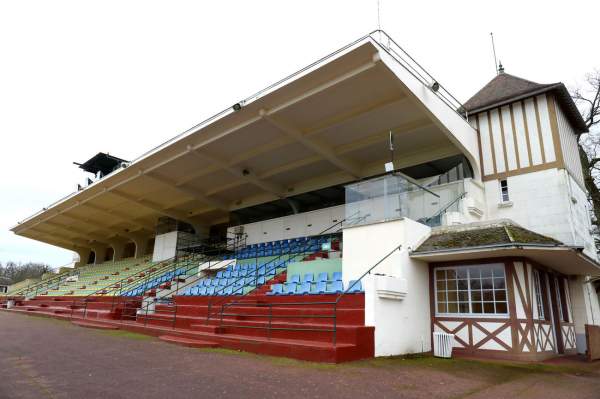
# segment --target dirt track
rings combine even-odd
[[[388,398],[545,398],[600,398],[600,363],[588,364],[566,361],[555,364],[536,365],[422,358],[416,359],[379,359],[335,366],[309,363],[219,350],[197,350],[170,345],[149,337],[117,331],[102,331],[79,328],[66,322],[4,312],[0,312],[0,399],[29,398],[135,399],[222,398]]]

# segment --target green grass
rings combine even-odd
[[[141,334],[127,331],[123,330],[107,330],[89,329],[103,335],[118,338],[137,340],[143,341],[146,340],[153,340],[155,337],[148,335]]]
[[[410,356],[408,357],[398,357],[378,358],[355,362],[341,365],[351,367],[370,367],[392,369],[406,367],[413,367],[434,370],[450,374],[458,377],[471,378],[476,375],[482,380],[491,384],[498,384],[535,374],[568,374],[581,376],[594,374],[586,365],[562,365],[518,362],[477,360],[456,358],[452,359],[443,359],[430,356]]]

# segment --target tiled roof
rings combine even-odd
[[[577,132],[586,132],[587,128],[577,108],[564,84],[559,82],[558,83],[542,84],[534,82],[506,73],[502,72],[495,77],[465,103],[462,107],[471,114],[474,114],[530,97],[551,91],[555,93],[557,101],[563,111]]]
[[[467,249],[501,245],[530,245],[559,246],[563,244],[555,239],[542,235],[521,227],[511,222],[496,222],[496,223],[459,226],[453,228],[434,231],[431,236],[416,249],[413,253],[421,253],[425,252],[449,250]]]

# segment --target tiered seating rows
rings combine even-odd
[[[59,287],[55,289],[51,289],[46,293],[42,293],[39,295],[54,296],[86,296],[92,294],[105,287],[113,284],[123,279],[134,276],[143,270],[152,266],[148,256],[143,258],[130,258],[124,259],[114,262],[111,261],[98,264],[84,266],[80,268],[78,280],[71,282],[62,282]]]
[[[184,268],[179,268],[174,271],[170,271],[161,275],[153,277],[152,279],[143,282],[122,294],[124,296],[142,296],[145,292],[162,284],[168,282],[172,281],[177,278],[183,276],[187,275],[187,270]],[[196,272],[195,268],[193,272]]]
[[[342,293],[344,289],[341,272],[334,272],[330,281],[327,271],[318,274],[316,281],[313,273],[307,273],[301,281],[300,275],[292,275],[289,281],[284,284],[275,284],[271,286],[271,291],[266,295],[297,295],[320,294],[329,294]],[[362,282],[353,280],[348,283],[349,293],[356,293],[363,292]]]
[[[325,237],[302,237],[288,240],[281,240],[257,244],[248,245],[237,254],[238,259],[248,259],[257,257],[272,256],[277,256],[283,254],[309,252],[316,252],[320,250],[322,246],[322,244],[330,242],[331,238]],[[234,259],[236,255],[229,255],[224,259]]]
[[[239,264],[235,266],[230,266],[225,269],[218,272],[214,278],[205,278],[200,280],[193,286],[185,290],[182,295],[198,296],[211,295],[243,295],[257,287],[264,284],[276,275],[286,269],[287,265],[285,260],[278,260],[274,261],[264,260],[259,260],[258,263]]]

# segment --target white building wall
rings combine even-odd
[[[574,276],[569,279],[569,290],[572,307],[573,319],[575,323],[575,328],[577,349],[579,353],[585,353],[587,346],[585,335],[585,324],[596,325],[600,325],[600,306],[598,301],[598,297],[592,284],[588,282],[586,277],[582,276]]]
[[[429,268],[426,262],[413,260],[408,256],[409,250],[417,247],[430,234],[430,228],[406,218],[394,221],[344,228],[344,254],[342,267],[344,283],[358,278],[397,246],[402,245],[401,251],[397,251],[374,269],[371,274],[363,279],[363,287],[365,291],[365,325],[375,326],[375,356],[386,356],[431,351],[431,323],[429,289]]]
[[[594,244],[590,232],[590,223],[585,194],[564,169],[549,169],[540,171],[507,177],[510,202],[505,204],[501,202],[499,181],[493,180],[484,182],[487,211],[487,219],[491,220],[504,218],[511,219],[524,227],[534,231],[554,238],[568,245],[584,246],[586,251],[589,256],[595,257]]]
[[[344,220],[345,209],[344,205],[342,205],[323,209],[291,215],[243,225],[244,233],[247,234],[246,243],[251,244],[301,237],[317,235],[325,230],[325,234],[333,233],[342,226],[328,230],[333,225]],[[238,227],[229,227],[228,231],[232,236]]]

